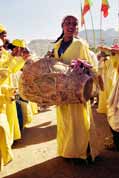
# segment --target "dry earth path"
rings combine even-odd
[[[13,150],[14,158],[9,164],[5,166],[3,170],[0,174],[0,178],[119,178],[119,152],[110,151],[106,150],[102,147],[103,149],[100,155],[102,159],[97,161],[93,164],[88,166],[81,164],[74,164],[65,160],[57,155],[56,130],[56,122],[55,107],[51,107],[48,111],[42,112],[37,115],[35,115],[33,121],[28,128],[24,129],[22,139],[18,141],[14,144]],[[95,107],[94,110],[94,115],[97,131],[101,140],[107,136],[111,135],[106,119],[105,115],[97,114]]]

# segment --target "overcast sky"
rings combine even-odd
[[[62,18],[66,15],[71,14],[76,16],[80,19],[80,7],[81,1],[83,4],[83,0],[0,0],[0,23],[4,24],[7,28],[9,37],[11,40],[15,38],[22,38],[26,40],[27,41],[29,41],[33,39],[56,39],[59,35],[61,32],[61,24]],[[118,12],[119,10],[119,0],[109,0],[110,6],[109,16],[107,18],[103,18],[102,21],[102,28],[105,29],[112,28],[116,28],[116,30],[119,26]],[[93,2],[93,6],[91,7],[91,11],[93,19],[94,27],[97,29],[101,28],[100,27],[100,12],[101,0],[92,0]],[[92,27],[91,18],[90,13],[87,13],[86,18],[86,25],[87,29],[91,29]]]

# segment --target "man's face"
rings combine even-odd
[[[4,40],[2,41],[6,40],[7,36],[7,32],[6,31],[2,31],[4,32],[0,33],[0,39]]]

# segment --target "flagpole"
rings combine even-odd
[[[86,27],[85,18],[83,16],[84,27],[86,39],[89,44],[87,31]],[[81,0],[80,0],[81,8],[81,18],[82,16],[82,4]]]
[[[117,11],[118,15],[118,27],[117,28],[119,33],[119,1],[117,0],[118,4],[118,13]],[[119,40],[119,37],[118,38]]]
[[[100,13],[100,44],[102,44],[102,10]]]
[[[104,44],[103,41],[104,43],[103,39],[102,30],[102,15],[103,15],[105,19],[108,15],[108,13],[109,5],[108,0],[102,0],[101,8],[100,19],[100,40],[101,44]]]
[[[87,31],[86,27],[85,18],[84,19],[84,26],[86,38],[87,42],[89,43]]]
[[[93,32],[94,45],[95,50],[96,48],[96,43],[95,32],[94,27],[92,14],[91,9],[89,10],[90,12],[91,20]]]

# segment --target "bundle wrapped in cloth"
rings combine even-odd
[[[49,106],[54,105],[59,105],[69,103],[69,104],[82,102],[84,103],[89,100],[92,94],[93,84],[93,74],[91,70],[92,66],[84,61],[85,60],[76,59],[72,61],[71,65],[66,64],[53,58],[42,58],[35,62],[27,65],[23,70],[23,72],[20,79],[19,86],[19,91],[22,98],[25,99],[38,103],[40,105],[45,105]]]

